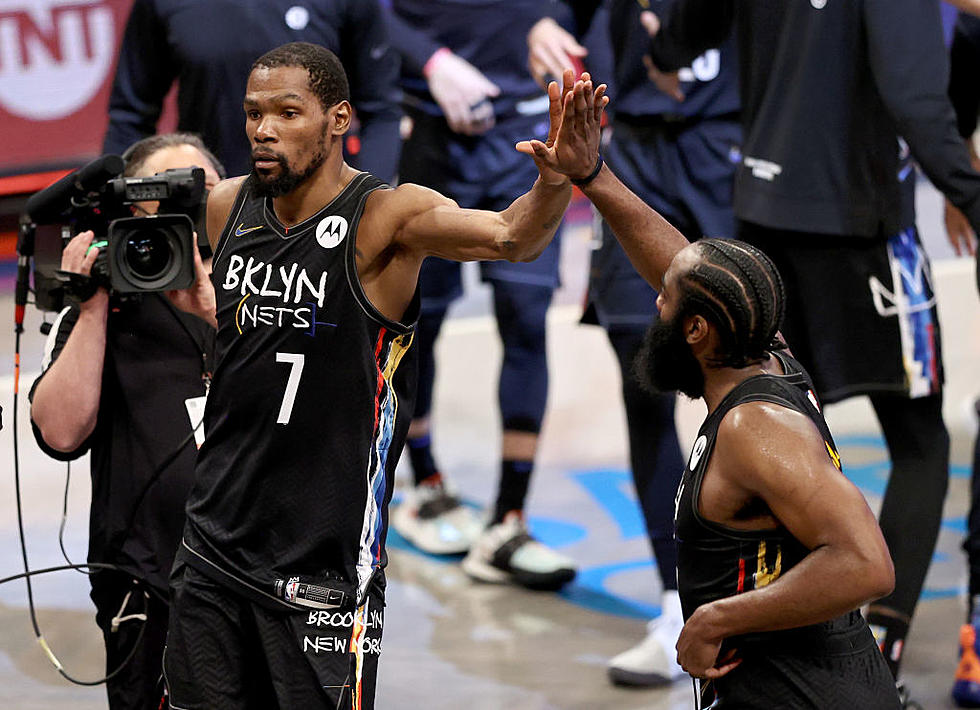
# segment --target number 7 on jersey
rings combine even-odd
[[[288,424],[301,378],[305,358],[304,354],[276,352],[276,361],[290,363],[290,370],[277,420],[277,424]]]

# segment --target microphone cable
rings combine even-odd
[[[37,617],[33,594],[32,576],[70,569],[111,569],[126,573],[117,565],[102,563],[70,564],[36,570],[30,569],[26,545],[20,477],[19,456],[19,411],[18,413],[21,345],[21,337],[23,330],[23,319],[15,324],[14,372],[13,391],[13,441],[15,497],[19,542],[24,572],[0,579],[0,585],[20,579],[24,579],[26,584],[29,615],[35,637],[48,659],[62,677],[72,683],[82,686],[94,686],[102,684],[118,675],[132,659],[142,642],[145,631],[145,621],[142,625],[131,650],[115,669],[97,680],[86,680],[75,677],[69,673],[50,647],[43,635]],[[148,608],[148,592],[144,591],[144,615]]]

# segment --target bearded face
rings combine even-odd
[[[700,364],[686,340],[683,330],[683,318],[676,316],[672,320],[659,319],[652,324],[646,334],[634,367],[637,375],[643,385],[653,391],[665,393],[678,391],[692,399],[703,398],[705,385],[704,377]]]

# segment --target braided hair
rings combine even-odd
[[[713,322],[718,329],[721,341],[718,353],[712,363],[716,366],[742,368],[753,362],[767,359],[769,351],[786,348],[777,336],[784,314],[785,292],[782,280],[774,264],[769,257],[755,247],[737,240],[708,238],[695,242],[700,259],[681,279],[682,299],[681,314],[685,316],[699,314]]]

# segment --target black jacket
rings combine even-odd
[[[229,176],[244,174],[251,168],[249,145],[245,133],[242,103],[252,62],[264,53],[290,41],[307,41],[327,47],[339,57],[348,75],[352,102],[360,122],[361,151],[354,162],[358,167],[390,180],[395,174],[400,150],[399,124],[398,59],[390,47],[377,1],[345,0],[304,5],[288,0],[135,0],[128,20],[109,102],[109,123],[103,146],[105,152],[122,153],[130,144],[155,132],[165,96],[177,81],[178,130],[198,133],[223,164]]]
[[[972,171],[946,92],[948,69],[938,2],[912,0],[678,0],[650,47],[655,62],[663,69],[675,69],[728,35],[734,23],[737,29],[745,133],[744,160],[736,175],[734,208],[738,218],[773,228],[819,233],[873,237],[892,235],[912,224],[914,217],[904,143],[932,182],[966,213],[975,229],[980,230],[980,176]]]

